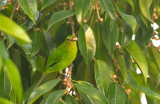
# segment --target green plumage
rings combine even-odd
[[[67,67],[73,62],[76,57],[77,53],[77,45],[76,40],[73,39],[77,37],[75,37],[71,35],[69,35],[65,40],[52,54],[48,59],[47,62],[45,69],[46,69],[45,74],[44,72],[45,75],[49,73],[58,71],[60,72]]]

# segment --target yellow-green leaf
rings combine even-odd
[[[22,86],[20,74],[15,64],[9,59],[7,60],[6,61],[5,66],[5,70],[8,76],[14,91],[15,91],[17,99],[18,104],[21,104],[22,98],[22,91],[23,93],[22,89],[23,91]]]
[[[139,0],[139,4],[141,12],[144,16],[145,18],[152,22],[151,15],[150,14],[150,10],[149,9],[152,2],[152,0]]]
[[[142,72],[145,80],[147,82],[148,68],[147,60],[146,59],[143,53],[140,48],[137,44],[135,44],[137,43],[132,40],[126,47],[126,49],[129,53],[135,60]]]
[[[8,34],[12,36],[18,40],[22,43],[31,42],[31,41],[26,32],[18,25],[14,22],[8,18],[2,15],[0,15],[0,20],[2,20],[0,23],[0,29]]]

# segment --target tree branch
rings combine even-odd
[[[10,19],[12,19],[17,6],[18,2],[17,0],[15,1],[15,5],[14,8],[10,17]]]

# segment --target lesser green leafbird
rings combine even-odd
[[[36,87],[38,87],[38,86],[47,74],[51,73],[52,72],[58,72],[56,71],[62,72],[62,70],[69,66],[74,60],[76,58],[77,52],[77,45],[76,40],[77,42],[77,37],[73,36],[74,35],[69,35],[62,44],[61,43],[59,47],[58,45],[58,47],[51,55],[48,59],[47,62],[45,69],[45,72],[44,72],[42,77],[38,83],[37,83]]]

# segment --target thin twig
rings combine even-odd
[[[39,86],[45,77],[45,75],[43,75],[34,88],[35,89]]]
[[[74,25],[74,24],[72,16],[69,18],[70,22],[72,31],[72,35],[75,36]],[[72,4],[71,0],[69,0],[69,7],[71,11],[72,9]]]
[[[98,0],[95,0],[95,5],[98,17],[98,20],[100,20],[100,16],[98,8]]]
[[[10,19],[12,19],[17,6],[18,2],[17,0],[15,1],[15,5],[14,8],[10,17]]]

